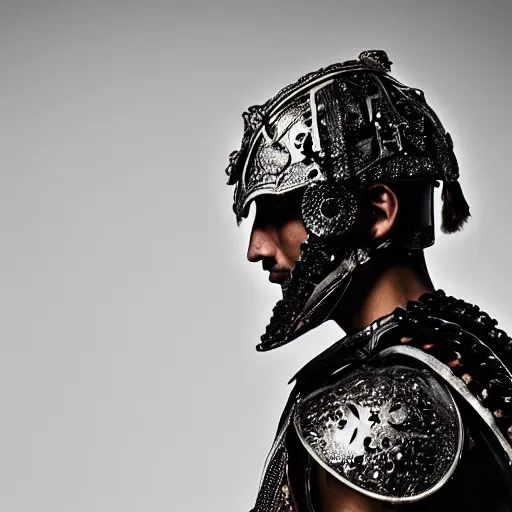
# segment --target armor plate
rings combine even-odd
[[[448,390],[440,384],[427,371],[397,365],[382,367],[364,367],[357,372],[341,378],[334,384],[319,389],[299,402],[293,422],[299,438],[310,455],[326,470],[345,484],[373,498],[394,503],[418,501],[435,492],[451,477],[460,458],[463,444],[463,429],[458,408]]]

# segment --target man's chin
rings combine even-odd
[[[269,275],[269,281],[272,283],[278,284],[282,286],[288,281],[290,276],[290,272],[288,271],[271,271]]]

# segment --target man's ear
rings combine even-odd
[[[390,233],[395,221],[398,211],[398,200],[396,195],[388,185],[382,184],[376,184],[369,187],[371,205],[374,221],[370,229],[371,236],[375,239],[383,238]]]

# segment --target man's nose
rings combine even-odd
[[[277,244],[269,229],[258,227],[253,227],[251,234],[247,255],[247,259],[251,262],[257,262],[265,258],[275,258],[277,251]]]

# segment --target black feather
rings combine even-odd
[[[469,206],[464,196],[460,185],[458,181],[451,182],[444,182],[442,193],[443,206],[442,209],[442,226],[441,228],[444,233],[453,233],[460,230],[468,219],[470,215]]]

